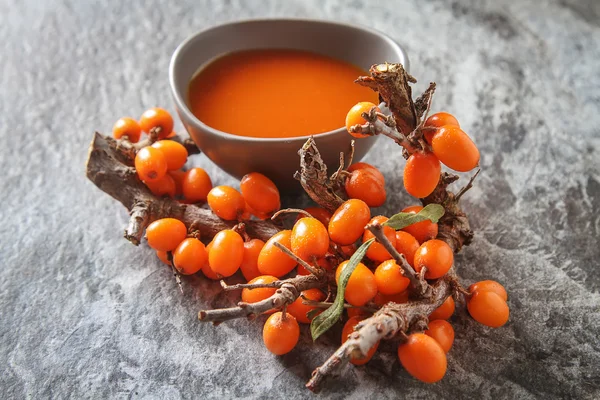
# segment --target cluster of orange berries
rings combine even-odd
[[[424,277],[429,280],[443,277],[454,264],[453,252],[446,242],[436,239],[439,225],[429,220],[418,222],[397,231],[384,223],[389,219],[384,216],[372,216],[370,207],[382,206],[386,199],[384,175],[375,167],[365,163],[355,163],[349,167],[345,187],[349,199],[332,214],[323,208],[310,207],[305,210],[310,216],[299,215],[291,229],[279,231],[266,242],[245,237],[233,229],[222,230],[205,246],[196,232],[190,232],[182,221],[172,218],[157,219],[148,226],[146,236],[149,246],[155,249],[159,258],[185,276],[201,271],[209,279],[216,280],[229,277],[240,271],[249,284],[267,285],[289,275],[305,275],[310,273],[276,245],[282,246],[312,266],[335,272],[336,282],[349,261],[333,265],[334,253],[350,258],[359,245],[373,238],[373,234],[365,227],[371,223],[380,224],[387,239],[418,273],[425,269]],[[209,175],[202,168],[193,168],[185,172],[181,169],[186,162],[188,153],[180,143],[166,139],[172,134],[173,122],[169,113],[161,109],[153,109],[144,113],[139,123],[129,118],[119,119],[113,132],[115,138],[128,137],[131,142],[138,142],[141,133],[160,127],[159,141],[138,151],[134,164],[140,178],[155,195],[173,197],[188,202],[205,202],[218,217],[228,221],[242,221],[252,218],[267,219],[280,209],[280,194],[274,183],[264,175],[254,172],[241,178],[240,190],[227,186],[213,187]],[[342,342],[346,341],[357,325],[369,315],[365,307],[375,305],[380,307],[389,302],[404,303],[408,301],[409,280],[383,245],[374,241],[366,253],[366,259],[359,263],[350,276],[344,294],[348,317],[342,332]],[[398,356],[405,369],[416,378],[426,382],[435,382],[444,376],[446,369],[446,354],[453,345],[454,330],[447,321],[455,311],[454,300],[450,296],[443,304],[429,315],[428,331],[412,334],[398,349]],[[470,168],[478,164],[479,156],[476,148],[465,145],[464,137],[472,144],[450,114],[440,113],[429,118],[425,126],[438,126],[435,131],[427,131],[426,140],[433,145],[433,152],[412,154],[405,170],[405,187],[416,179],[420,186],[417,197],[424,197],[422,188],[434,181],[423,178],[421,169],[431,168],[420,164],[420,156],[434,161],[437,166],[434,188],[439,178],[440,160],[453,169],[466,170],[464,160],[470,157]],[[263,340],[267,349],[277,355],[287,354],[297,345],[300,333],[299,323],[309,324],[319,308],[305,301],[321,302],[327,297],[320,289],[308,289],[282,311],[271,310],[263,328]],[[485,325],[497,328],[507,322],[509,314],[506,291],[498,282],[484,281],[471,286],[467,304],[472,318]],[[241,300],[246,303],[260,302],[274,295],[277,289],[269,286],[242,289]],[[348,114],[348,127],[363,122],[361,114],[374,106],[370,104]],[[361,365],[367,363],[377,351],[378,342],[364,358],[352,358],[352,364]],[[401,211],[407,213],[417,213],[424,207],[410,206]],[[454,147],[456,143],[463,143],[461,156],[457,158]],[[454,154],[446,157],[446,149]]]
[[[418,198],[423,198],[429,196],[438,184],[441,174],[441,163],[456,171],[467,172],[478,166],[480,158],[479,150],[471,139],[460,127],[458,120],[451,114],[444,112],[440,112],[429,116],[422,127],[424,139],[430,147],[412,152],[407,161],[404,170],[404,186],[408,193]],[[370,135],[351,131],[353,126],[366,123],[362,115],[375,107],[377,112],[381,112],[375,104],[368,102],[360,102],[351,108],[346,118],[346,128],[351,135],[358,138],[362,138]]]

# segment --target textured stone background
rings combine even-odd
[[[137,116],[147,107],[161,104],[172,109],[166,78],[170,54],[181,40],[201,28],[241,18],[268,16],[311,17],[361,23],[389,33],[408,49],[418,92],[431,80],[439,82],[434,109],[453,111],[481,148],[483,172],[476,185],[463,203],[477,232],[473,245],[456,258],[466,283],[490,277],[504,283],[510,294],[511,320],[503,329],[491,330],[455,316],[456,343],[449,357],[449,371],[441,383],[426,386],[408,377],[393,356],[378,356],[365,368],[345,368],[340,379],[329,381],[321,397],[440,398],[600,398],[600,160],[600,78],[600,4],[597,0],[453,1],[218,1],[156,2],[86,1],[0,1],[0,112],[2,217],[0,223],[0,384],[3,398],[94,398],[310,397],[303,385],[312,370],[332,352],[334,343],[325,341],[311,347],[306,337],[292,354],[277,359],[263,350],[259,322],[238,321],[215,327],[196,322],[196,311],[209,305],[217,290],[198,277],[185,281],[186,295],[180,295],[169,273],[146,247],[134,248],[120,236],[128,218],[124,209],[85,180],[83,166],[93,130],[109,131],[115,118],[125,114]],[[390,203],[382,211],[391,213],[415,201],[403,192],[399,177],[403,162],[394,144],[381,139],[366,160],[381,167],[389,182]],[[235,183],[200,155],[192,162],[208,169],[216,183]],[[217,304],[234,301],[217,296]]]

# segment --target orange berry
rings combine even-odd
[[[385,249],[384,245],[377,242],[372,243],[367,251],[366,256],[370,259],[377,262],[382,262],[391,259],[392,257],[389,252]],[[383,226],[383,233],[394,247],[396,243],[396,235],[394,229],[388,226]],[[369,224],[376,222],[382,225],[389,219],[384,216],[376,216],[370,220]],[[374,237],[374,236],[370,230],[366,229],[365,228],[363,236],[362,241],[365,242]]]
[[[287,313],[284,319],[282,312],[276,312],[267,319],[263,328],[263,340],[266,347],[270,352],[276,355],[282,355],[291,351],[296,345],[298,341],[300,333],[298,322],[296,320],[292,315],[288,314]]]
[[[264,245],[264,241],[257,239],[252,239],[244,243],[244,254],[242,262],[240,266],[240,270],[247,281],[249,281],[261,275],[257,265],[259,255]]]
[[[349,279],[344,293],[346,301],[350,304],[357,307],[365,305],[369,301],[377,294],[377,286],[374,275],[371,270],[361,263],[359,263],[352,273]],[[340,264],[336,270],[336,281],[339,285],[339,278],[343,269],[348,265],[349,261],[345,261]]]
[[[329,236],[326,228],[320,221],[315,218],[305,217],[296,222],[293,228],[291,236],[291,248],[295,255],[308,262],[312,262],[313,258],[321,258],[326,254],[329,248]]]
[[[241,298],[243,302],[250,303],[255,303],[266,299],[274,295],[277,289],[275,288],[257,288],[253,289],[245,288],[242,291]],[[278,280],[275,276],[264,275],[263,276],[259,276],[253,279],[248,282],[250,284],[268,284],[274,282]]]
[[[378,207],[384,204],[387,196],[384,184],[372,169],[364,168],[366,169],[358,169],[352,172],[350,178],[346,180],[344,187],[349,198],[363,200],[369,207]]]
[[[332,215],[330,212],[323,208],[319,207],[310,207],[303,209],[306,211],[314,218],[315,218],[321,222],[324,226],[328,226],[329,223]],[[297,218],[297,220],[298,220],[304,217],[304,215],[300,214],[299,214]]]
[[[139,122],[141,128],[144,132],[149,133],[154,128],[161,128],[159,135],[159,139],[163,139],[170,135],[173,130],[174,122],[172,117],[169,112],[161,108],[152,108],[145,111],[142,115]]]
[[[217,216],[225,220],[237,220],[246,210],[246,204],[241,194],[234,188],[227,186],[217,186],[210,190],[207,196],[208,205]]]
[[[453,263],[453,251],[447,243],[441,240],[433,239],[422,244],[415,254],[414,265],[416,272],[420,272],[423,267],[427,268],[425,275],[425,279],[436,279],[445,275],[451,267]]]
[[[323,268],[328,271],[331,271],[333,268],[331,264],[326,258],[323,257],[316,260],[316,263],[319,267]],[[305,269],[302,265],[298,264],[297,273],[299,275],[309,275],[310,273],[309,271]],[[315,263],[311,263],[312,266]]]
[[[364,201],[357,199],[350,199],[343,203],[335,212],[331,218],[328,226],[328,230],[331,240],[340,245],[350,245],[357,241],[364,232],[364,228],[371,218],[369,206]]]
[[[348,258],[349,258],[355,253],[357,249],[356,245],[352,244],[351,245],[341,246],[339,246],[339,249],[342,254]]]
[[[124,136],[127,136],[129,141],[132,143],[136,143],[139,141],[141,134],[141,128],[138,123],[138,122],[131,118],[127,117],[123,117],[116,121],[113,127],[113,137],[116,139],[120,139]]]
[[[431,144],[433,152],[438,159],[447,166],[452,169],[461,172],[466,172],[471,170],[479,165],[480,155],[479,150],[469,136],[457,126],[448,125],[439,129],[432,138]]]
[[[449,125],[460,126],[458,121],[453,115],[446,112],[439,112],[428,117],[424,124],[424,127],[431,128],[441,128],[442,126]],[[431,144],[432,138],[437,131],[432,129],[430,130],[425,130],[424,136],[427,142],[427,143]]]
[[[212,280],[221,280],[221,277],[213,271],[210,267],[208,260],[204,263],[202,267],[202,272],[205,276],[206,277]],[[207,254],[210,254],[210,251],[212,247],[213,242],[212,241],[206,246],[206,250]]]
[[[181,221],[173,218],[163,218],[153,222],[146,228],[146,236],[150,247],[156,250],[165,251],[172,251],[187,237],[187,228]]]
[[[419,247],[419,243],[416,238],[407,232],[401,231],[396,231],[395,234],[396,240],[395,247],[398,252],[404,255],[408,263],[412,266],[414,266],[414,255]]]
[[[404,231],[412,235],[421,244],[429,240],[437,237],[438,233],[438,224],[434,223],[429,220],[426,220],[410,225],[401,230]],[[402,210],[402,212],[407,213],[413,213],[415,214],[421,211],[424,208],[421,206],[410,206]]]
[[[357,138],[361,138],[371,136],[369,135],[356,132],[351,132],[351,128],[355,125],[361,125],[366,123],[366,120],[362,117],[362,113],[368,113],[373,107],[377,107],[377,112],[382,112],[374,103],[368,102],[359,102],[350,109],[346,117],[345,124],[348,131],[351,135]]]
[[[163,177],[155,181],[144,182],[153,194],[157,196],[164,196],[175,197],[176,193],[176,184],[174,180],[171,175],[165,174]]]
[[[402,365],[410,375],[426,383],[434,383],[442,379],[445,374],[447,367],[447,360],[445,352],[435,339],[422,333],[417,333],[409,335],[407,342],[399,346],[398,351],[398,356]]]
[[[402,304],[408,302],[409,297],[409,293],[406,289],[405,291],[395,294],[391,295],[385,295],[379,292],[373,299],[373,301],[377,306],[381,307],[389,302],[393,302],[398,304]]]
[[[428,325],[428,329],[424,333],[429,336],[435,339],[442,348],[446,354],[448,353],[452,346],[454,339],[455,334],[451,324],[444,320],[433,320]]]
[[[433,153],[415,152],[409,158],[406,163],[404,170],[404,185],[407,192],[413,196],[419,198],[424,198],[428,196],[433,192],[439,181],[441,173],[441,165],[439,160]]]
[[[306,316],[309,312],[316,308],[316,307],[308,305],[303,303],[302,297],[298,297],[295,301],[287,306],[287,312],[295,317],[298,322],[308,324],[312,321]],[[300,292],[302,293],[300,294],[310,300],[317,301],[323,301],[325,298],[325,294],[318,289],[314,288]]]
[[[176,269],[183,275],[189,275],[194,274],[202,269],[202,266],[208,261],[208,256],[204,244],[195,238],[185,238],[177,247],[173,253],[173,262]]]
[[[241,179],[240,186],[241,191],[244,198],[250,207],[258,213],[269,214],[280,209],[280,195],[277,187],[269,178],[264,175],[257,172],[253,172],[248,174],[247,174]]]
[[[185,199],[194,202],[206,201],[208,194],[212,188],[212,181],[204,169],[200,168],[193,168],[186,172],[182,184],[183,194]]]
[[[177,170],[183,167],[186,161],[187,161],[188,153],[185,147],[181,144],[177,142],[170,140],[161,140],[154,143],[152,147],[157,149],[161,151],[164,155],[167,163],[167,169],[172,171],[173,170]]]
[[[351,164],[347,169],[348,172],[353,172],[360,169],[365,169],[371,171],[375,176],[379,178],[383,186],[385,183],[385,178],[383,174],[374,166],[370,164],[362,162]]]
[[[496,293],[492,291],[487,291],[475,291],[467,301],[467,307],[470,315],[478,322],[486,326],[495,328],[503,326],[508,321],[510,312],[506,301]]]
[[[351,308],[346,308],[347,314],[349,318],[357,317],[361,318],[365,318],[371,315],[370,313],[361,308],[357,307],[349,307]]]
[[[455,310],[455,303],[452,297],[453,296],[449,296],[440,306],[429,315],[429,321],[438,320],[446,320],[450,318],[453,314]]]
[[[182,170],[174,170],[170,171],[167,171],[167,175],[170,175],[173,179],[175,186],[175,195],[180,196],[183,194],[183,182],[186,172]]]
[[[216,273],[224,277],[228,277],[234,274],[239,268],[242,262],[244,254],[244,242],[240,235],[236,232],[230,229],[219,232],[213,239],[212,246],[209,252],[209,264],[211,269]]]
[[[266,243],[260,252],[258,259],[258,268],[262,275],[272,275],[277,277],[281,277],[292,271],[296,265],[296,262],[273,244],[277,241],[287,248],[291,250],[291,230],[283,230],[272,236]]]
[[[171,266],[171,262],[169,261],[167,252],[165,251],[161,251],[157,250],[156,253],[159,259],[165,264],[169,266]]]
[[[164,155],[158,150],[151,147],[144,147],[137,152],[135,159],[135,168],[140,179],[145,182],[150,182],[159,180],[167,173],[167,164]]]
[[[477,282],[469,286],[469,293],[473,293],[476,291],[489,291],[493,292],[497,294],[506,302],[508,298],[507,293],[504,287],[499,283],[495,281],[491,280],[486,280]]]
[[[348,340],[348,336],[354,332],[356,325],[363,319],[357,316],[353,316],[345,324],[342,331],[341,342],[344,343]],[[365,357],[361,358],[357,358],[351,357],[350,362],[355,365],[363,365],[370,361],[374,355],[379,345],[379,340],[375,345],[370,348]]]
[[[388,260],[381,263],[376,269],[374,274],[377,287],[379,292],[385,295],[391,295],[400,293],[406,290],[410,284],[410,280],[405,277],[401,269],[394,260]]]

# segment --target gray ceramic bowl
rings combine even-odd
[[[238,136],[217,130],[205,124],[192,114],[188,106],[187,91],[190,80],[201,67],[216,57],[234,51],[259,48],[287,48],[311,51],[349,62],[366,70],[373,64],[384,62],[401,62],[408,70],[408,59],[402,48],[389,37],[377,31],[344,24],[313,20],[285,19],[269,19],[236,22],[218,26],[200,32],[185,40],[174,52],[170,65],[170,83],[177,111],[185,127],[199,148],[216,164],[228,173],[238,178],[252,171],[262,172],[273,180],[282,191],[293,191],[301,187],[292,177],[299,165],[298,150],[310,136],[291,138],[257,138]],[[349,151],[351,138],[344,127],[314,136],[322,157],[332,172],[339,164],[339,153]],[[374,144],[377,137],[356,140],[355,161],[360,160]]]

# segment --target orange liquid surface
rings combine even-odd
[[[283,49],[262,49],[230,53],[216,59],[201,69],[190,82],[188,94],[189,105],[194,115],[206,124],[216,129],[235,135],[266,138],[295,137],[323,133],[343,127],[348,110],[359,101],[378,103],[377,94],[371,90],[354,83],[355,78],[368,74],[363,70],[346,62],[309,52]]]

